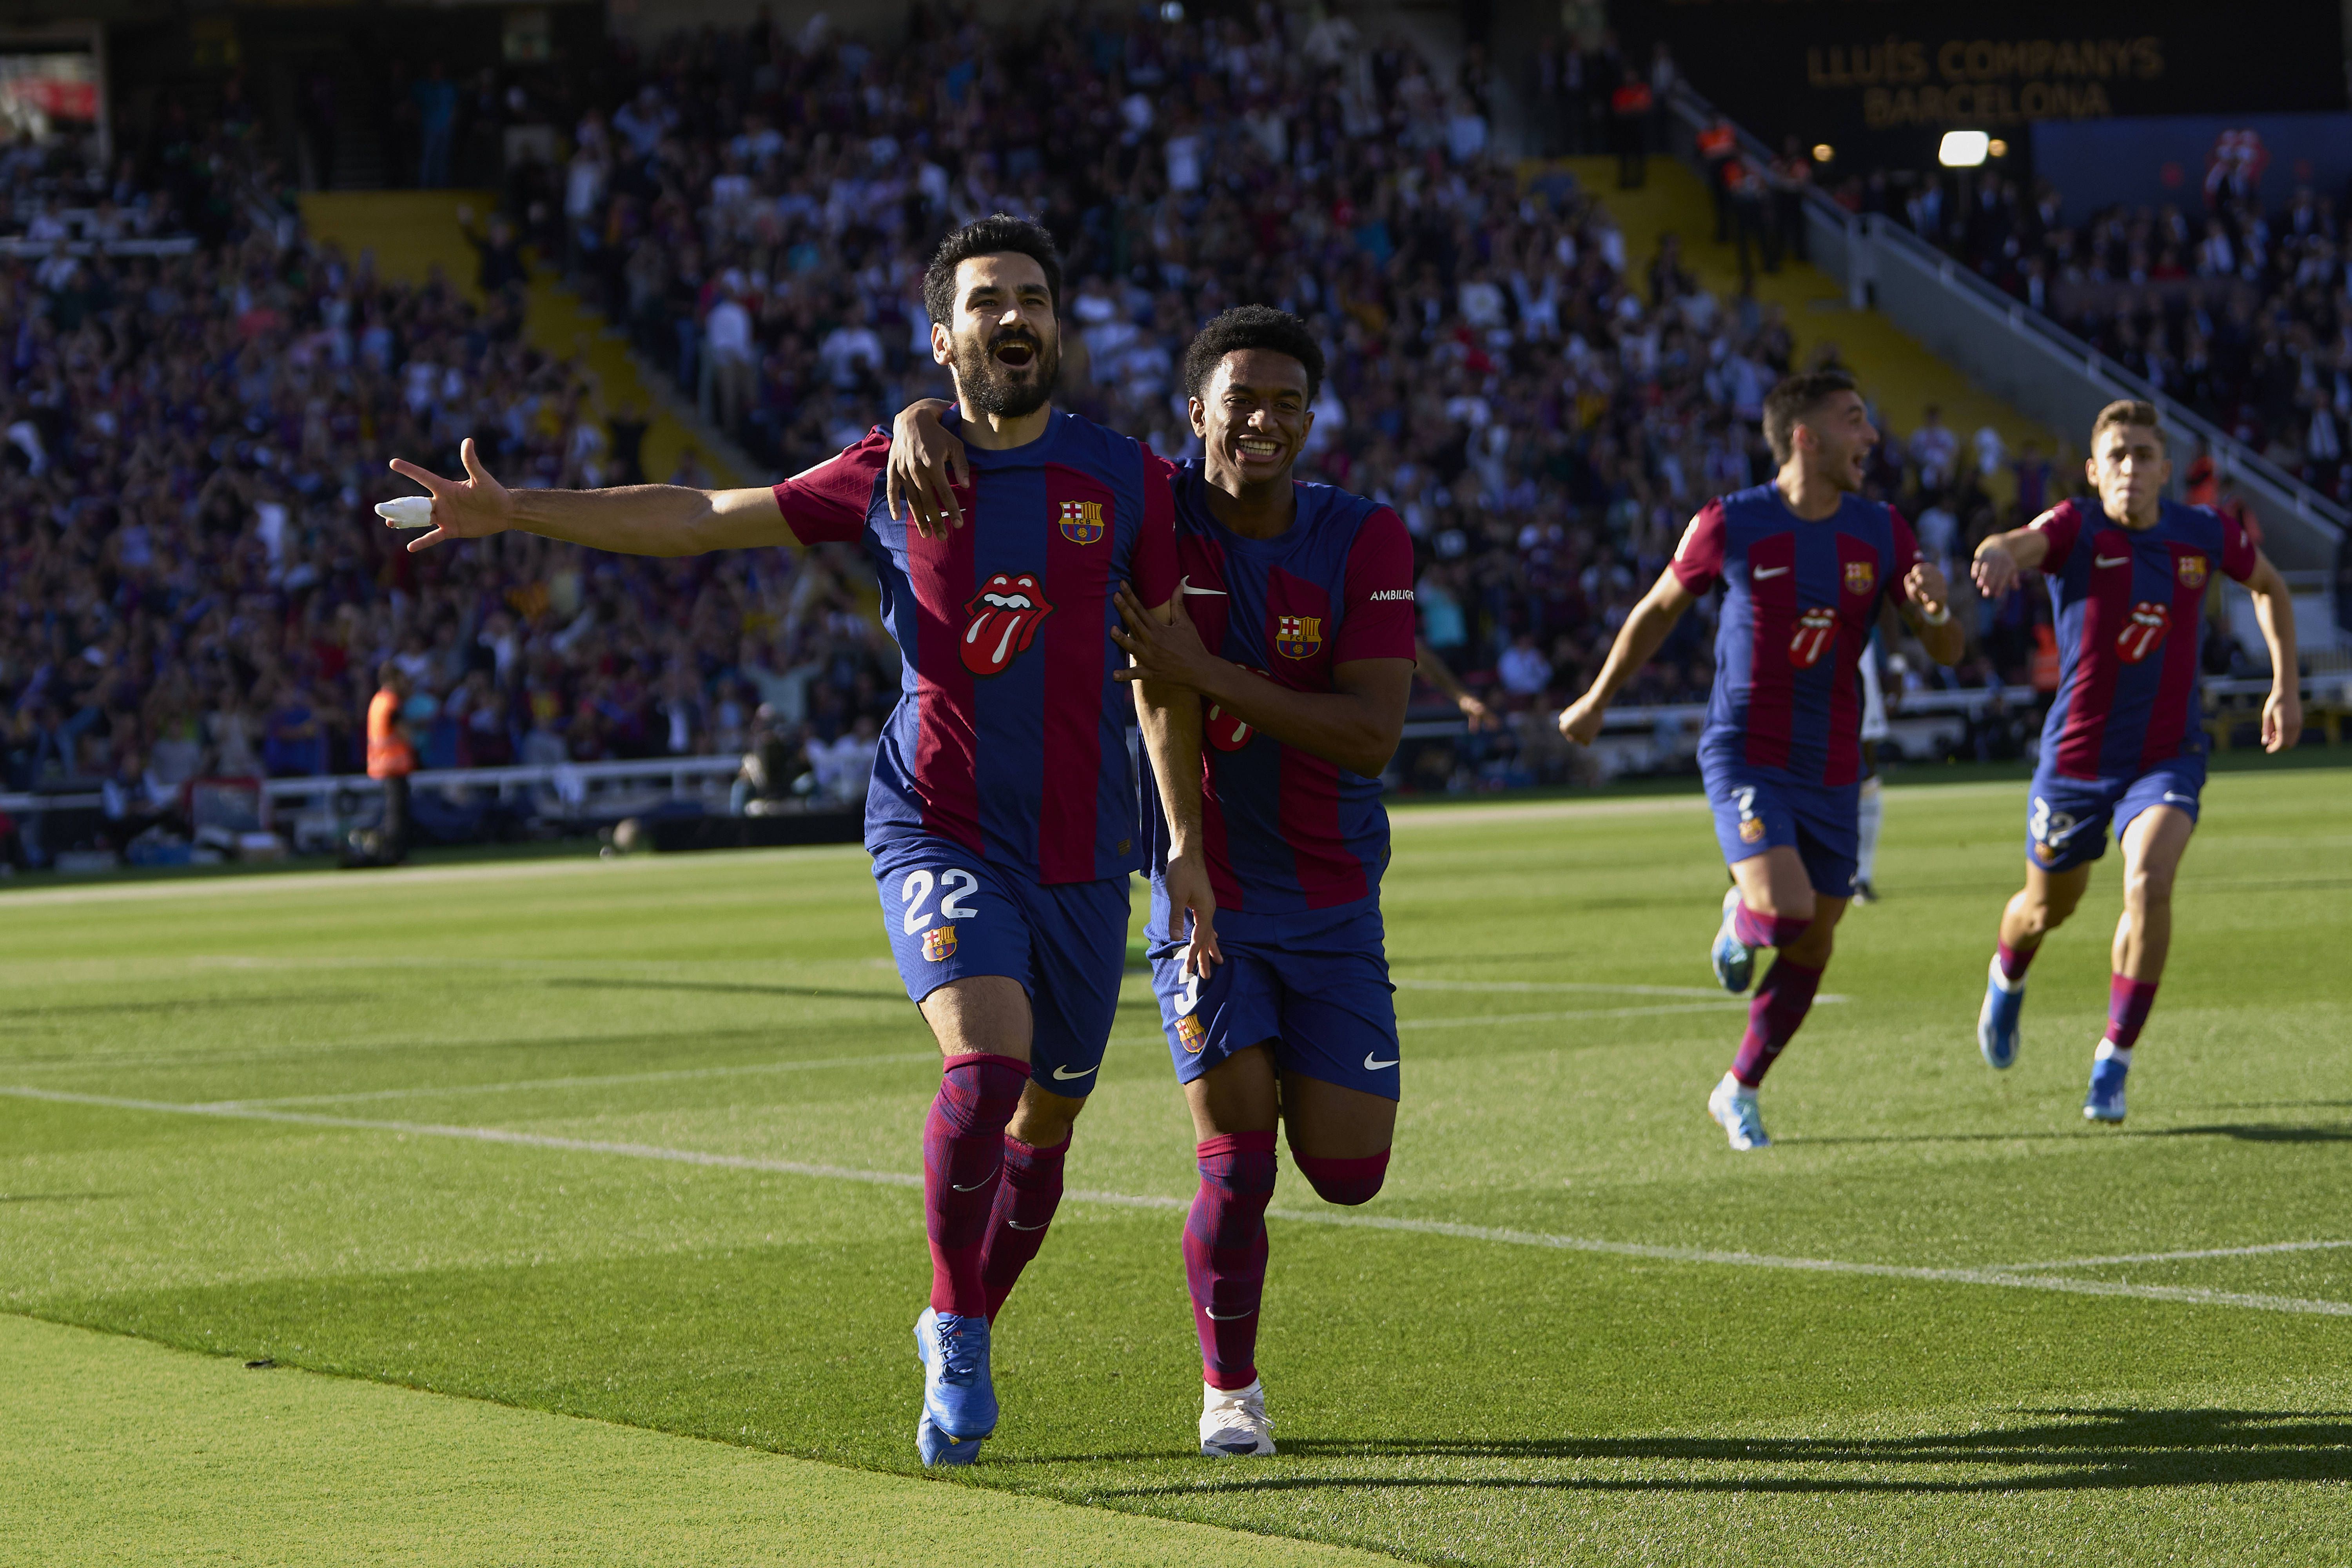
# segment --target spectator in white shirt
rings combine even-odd
[[[1540,697],[1549,684],[1553,669],[1538,647],[1533,634],[1521,633],[1503,654],[1497,663],[1497,674],[1506,689],[1516,697],[1533,700]]]
[[[699,406],[705,419],[716,417],[721,430],[732,432],[740,423],[754,384],[755,355],[751,317],[739,298],[738,285],[730,279],[722,283],[706,321]]]

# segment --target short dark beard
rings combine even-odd
[[[997,333],[985,342],[959,342],[955,348],[955,376],[960,398],[971,404],[970,411],[1002,418],[1019,418],[1034,413],[1049,402],[1058,377],[1059,363],[1058,341],[1047,342],[1030,337],[1034,349],[1032,364],[1033,377],[1024,384],[1013,382],[1006,367],[994,357],[992,347],[1008,334]]]

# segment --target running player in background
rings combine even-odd
[[[2248,586],[2272,663],[2273,683],[2262,712],[2263,744],[2273,753],[2294,747],[2301,732],[2299,675],[2292,601],[2284,581],[2236,520],[2165,498],[2172,469],[2157,411],[2147,402],[2116,401],[2096,416],[2086,468],[2098,502],[2064,501],[2027,526],[1987,539],[1976,551],[1971,574],[1988,598],[2002,597],[2031,570],[2049,575],[2062,660],[2059,689],[2047,716],[2030,796],[2025,885],[2004,908],[1978,1027],[1981,1055],[1996,1069],[2015,1063],[2027,970],[2044,938],[2076,910],[2112,824],[2125,852],[2124,908],[2113,942],[2108,1026],[2095,1051],[2084,1115],[2092,1121],[2122,1122],[2126,1075],[2166,963],[2171,929],[2170,894],[2178,868],[2198,821],[2208,741],[2197,717],[2207,585],[2216,570]]]
[[[1863,688],[1863,711],[1860,731],[1863,776],[1858,790],[1856,868],[1853,887],[1853,902],[1864,905],[1877,901],[1874,875],[1884,810],[1883,791],[1878,764],[1879,750],[1890,732],[1881,670],[1883,656],[1880,631],[1874,626],[1857,663]]]
[[[1742,1043],[1707,1106],[1736,1150],[1768,1146],[1756,1089],[1809,1013],[1856,877],[1862,690],[1856,666],[1885,603],[1895,603],[1933,658],[1956,664],[1965,647],[1940,571],[1922,558],[1908,524],[1888,506],[1861,499],[1865,460],[1879,437],[1850,376],[1829,370],[1785,378],[1766,396],[1763,429],[1780,469],[1774,481],[1710,501],[1693,520],[1667,570],[1624,623],[1593,686],[1559,717],[1567,738],[1587,745],[1599,734],[1608,700],[1660,646],[1676,621],[1719,580],[1726,588],[1717,637],[1716,677],[1698,754],[1721,847],[1733,875],[1711,959],[1718,980],[1735,995],[1747,992],[1758,948],[1777,948],[1779,957],[1757,989]]]
[[[971,1464],[999,1417],[990,1365],[990,1323],[1054,1216],[1071,1128],[1103,1058],[1124,967],[1129,874],[1144,866],[1145,839],[1129,750],[1112,593],[1127,582],[1151,615],[1172,615],[1178,578],[1166,467],[1139,443],[1049,405],[1059,359],[1059,264],[1044,228],[1000,214],[950,234],[923,280],[934,355],[954,375],[970,481],[953,525],[929,500],[902,523],[884,494],[888,437],[879,431],[827,462],[771,488],[709,492],[662,485],[581,492],[505,489],[462,447],[468,479],[450,482],[404,460],[392,466],[432,492],[435,529],[410,548],[516,529],[614,552],[657,554],[824,541],[859,543],[880,578],[883,621],[904,655],[903,691],[884,734],[867,801],[866,832],[889,939],[907,990],[935,1034],[946,1061],[924,1132],[924,1197],[934,1279],[915,1334],[926,1377],[917,1445],[924,1464]],[[1199,842],[1199,703],[1149,681],[1138,687],[1144,734],[1174,830],[1162,876],[1198,973],[1214,962],[1213,906]]]
[[[1184,1258],[1204,1374],[1200,1451],[1210,1458],[1276,1452],[1255,1354],[1268,1248],[1263,1217],[1276,1186],[1278,1121],[1300,1173],[1327,1202],[1365,1204],[1382,1187],[1394,1130],[1401,1058],[1377,893],[1391,848],[1379,778],[1401,739],[1414,667],[1415,626],[1412,540],[1392,510],[1334,488],[1295,480],[1325,363],[1313,331],[1296,317],[1264,306],[1242,306],[1213,319],[1187,348],[1182,373],[1204,458],[1178,468],[1173,490],[1183,598],[1172,620],[1122,595],[1131,678],[1195,693],[1206,711],[1200,795],[1223,962],[1207,976],[1187,963],[1167,843],[1156,841],[1147,940],[1172,1061],[1192,1112],[1200,1183],[1185,1229]],[[908,492],[936,494],[952,454],[929,418],[936,403],[902,414],[893,475]]]

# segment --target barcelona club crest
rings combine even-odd
[[[1846,593],[1857,595],[1867,595],[1875,585],[1875,568],[1873,563],[1866,561],[1849,561],[1843,564],[1843,583]]]
[[[1059,525],[1062,534],[1073,543],[1083,545],[1092,544],[1101,538],[1105,531],[1101,502],[1093,500],[1066,500],[1059,503]]]
[[[2201,589],[2207,580],[2208,565],[2206,558],[2200,554],[2182,554],[2176,559],[2177,580],[2183,587],[2192,590]]]
[[[1197,1055],[1202,1050],[1205,1040],[1205,1028],[1198,1017],[1191,1014],[1178,1016],[1175,1026],[1180,1044],[1190,1054]]]
[[[929,962],[937,963],[946,960],[955,952],[957,946],[957,931],[952,923],[936,926],[925,931],[923,942],[924,956]]]
[[[1304,659],[1313,657],[1322,646],[1321,617],[1293,615],[1277,616],[1275,632],[1275,647],[1282,656],[1294,659]]]

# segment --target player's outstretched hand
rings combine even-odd
[[[1990,542],[1979,550],[1971,563],[1971,574],[1979,591],[1987,599],[1999,600],[2018,584],[2021,574],[2015,559],[2000,544]]]
[[[1924,614],[1931,617],[1940,615],[1948,608],[1950,598],[1949,585],[1939,567],[1931,563],[1923,561],[1914,564],[1905,579],[1906,595]]]
[[[1561,711],[1557,725],[1566,739],[1581,745],[1591,745],[1601,731],[1605,713],[1605,704],[1595,700],[1593,694],[1589,692]]]
[[[1185,971],[1205,980],[1222,957],[1213,928],[1215,900],[1203,858],[1198,851],[1171,855],[1167,860],[1163,878],[1170,906],[1171,931],[1183,930],[1186,915],[1190,916],[1190,937],[1184,959]]]
[[[1186,612],[1181,591],[1171,605],[1173,619],[1163,623],[1136,596],[1130,584],[1122,584],[1114,599],[1126,628],[1112,627],[1111,636],[1134,661],[1129,668],[1114,671],[1115,679],[1123,682],[1145,681],[1185,688],[1204,693],[1223,661],[1210,653]]]
[[[461,480],[447,479],[402,458],[390,460],[389,468],[425,488],[432,499],[432,530],[406,544],[410,552],[421,551],[447,539],[474,539],[499,533],[513,526],[516,507],[510,491],[493,478],[478,459],[474,440],[467,437],[460,445],[460,458],[467,477]]]
[[[971,485],[971,473],[965,444],[944,427],[938,416],[950,405],[937,399],[922,399],[903,409],[894,422],[886,473],[886,506],[893,521],[904,515],[917,532],[927,538],[943,538],[965,521],[953,489]]]
[[[2299,692],[2294,676],[2289,675],[2286,679],[2274,685],[2263,706],[2262,726],[2263,746],[2266,752],[2275,753],[2290,750],[2299,743],[2303,721]]]

